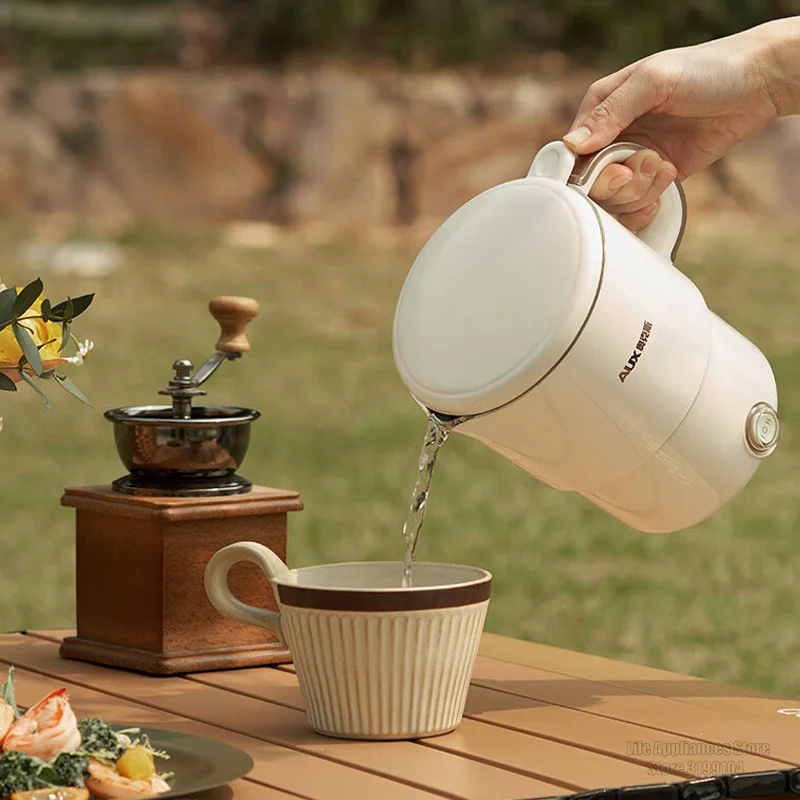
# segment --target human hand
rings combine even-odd
[[[650,224],[658,211],[660,194],[676,179],[677,172],[674,165],[663,159],[654,149],[644,149],[638,151],[624,162],[611,164],[601,171],[589,192],[589,196],[618,219],[620,223],[634,232],[638,232]]]
[[[624,164],[609,165],[600,175],[590,195],[634,231],[645,227],[656,214],[658,197],[674,178],[682,179],[710,165],[744,139],[760,130],[781,114],[796,110],[786,94],[786,84],[790,82],[781,58],[782,50],[798,34],[798,19],[777,20],[745,32],[700,45],[661,52],[641,60],[594,83],[586,93],[564,142],[579,155],[594,153],[618,139],[642,144],[649,150],[639,151]]]

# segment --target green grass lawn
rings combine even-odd
[[[71,625],[74,617],[73,512],[58,505],[63,486],[108,483],[123,473],[103,410],[121,405],[163,402],[156,393],[169,379],[174,358],[189,357],[198,365],[212,350],[218,331],[205,306],[215,294],[251,294],[260,300],[263,314],[251,324],[252,353],[237,363],[226,364],[208,384],[208,402],[252,406],[262,411],[242,473],[257,483],[299,490],[306,509],[290,516],[290,564],[402,556],[401,526],[415,475],[425,421],[396,375],[391,354],[391,325],[394,303],[415,251],[407,247],[370,247],[347,242],[278,251],[233,250],[214,234],[179,237],[150,233],[124,239],[126,265],[107,278],[89,280],[43,274],[50,296],[97,291],[95,306],[75,324],[76,334],[97,341],[90,361],[70,373],[96,404],[91,411],[52,386],[54,409],[49,413],[29,388],[0,396],[5,425],[0,444],[0,630]],[[496,632],[800,696],[800,596],[798,539],[800,444],[800,338],[799,234],[754,223],[720,230],[690,228],[679,264],[701,287],[710,306],[765,350],[776,371],[785,433],[778,452],[765,462],[747,489],[712,520],[685,532],[657,537],[629,530],[579,497],[547,488],[475,441],[453,434],[441,455],[417,556],[484,566],[496,574],[488,628]],[[18,258],[22,233],[0,230],[0,274],[7,283],[23,283],[35,276]]]

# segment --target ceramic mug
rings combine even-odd
[[[276,554],[260,543],[239,542],[220,549],[210,560],[205,571],[205,589],[212,604],[222,615],[270,630],[289,646],[312,726],[319,733],[342,738],[381,740],[421,738],[453,731],[461,719],[488,606],[492,575],[476,567],[424,562],[414,563],[414,587],[401,588],[402,562],[357,562],[319,565],[290,570]],[[227,576],[232,565],[244,561],[257,565],[272,584],[279,612],[254,607],[237,600],[228,589]]]

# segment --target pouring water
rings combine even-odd
[[[430,412],[420,457],[417,479],[413,491],[408,514],[403,529],[405,551],[402,585],[406,589],[412,586],[413,559],[420,531],[423,524],[432,475],[440,449],[448,437],[452,423],[442,421]]]

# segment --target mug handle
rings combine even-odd
[[[272,550],[257,542],[243,541],[223,547],[212,556],[205,569],[204,581],[206,593],[212,605],[221,614],[241,622],[265,628],[277,636],[281,642],[285,642],[281,627],[280,613],[246,604],[234,597],[228,586],[228,572],[235,564],[243,561],[255,564],[272,584],[277,602],[278,596],[274,586],[274,581],[279,580],[285,583],[296,583],[296,576]]]
[[[527,177],[544,177],[562,181],[574,186],[587,196],[602,170],[610,164],[624,162],[637,151],[645,148],[641,145],[630,142],[615,143],[590,156],[577,156],[560,140],[546,145],[536,154]],[[661,195],[659,210],[652,222],[637,234],[639,238],[673,263],[684,232],[686,220],[686,199],[680,183],[676,179]]]

